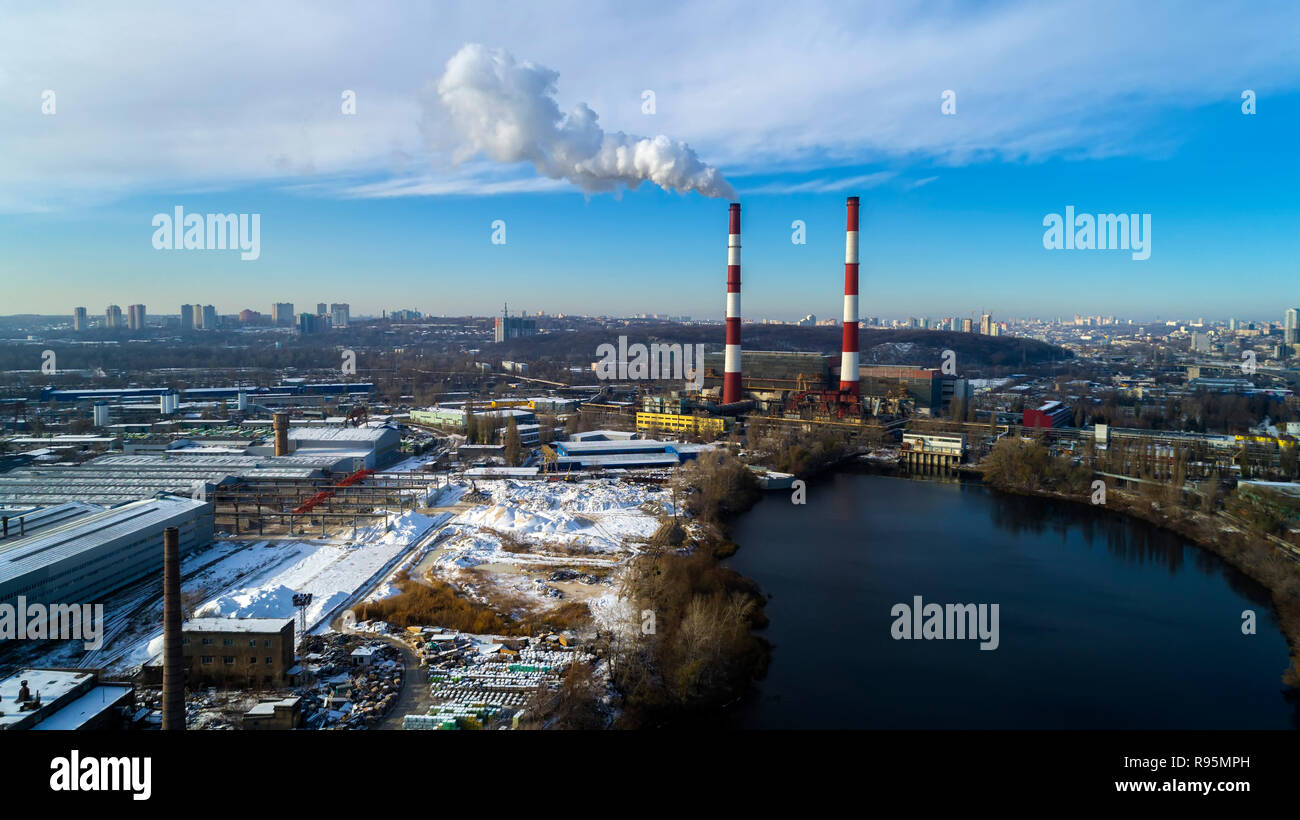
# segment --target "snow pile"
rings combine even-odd
[[[469,488],[459,484],[453,484],[437,488],[426,496],[424,503],[427,507],[449,506],[458,502],[464,494],[468,492]]]
[[[451,522],[457,533],[449,540],[437,562],[439,566],[466,568],[486,563],[515,564],[553,564],[576,561],[613,566],[625,555],[636,551],[636,542],[647,540],[659,527],[657,515],[642,508],[653,500],[661,510],[664,505],[657,497],[668,495],[657,487],[604,480],[564,484],[504,480],[481,482],[479,487],[490,495],[494,503],[476,506],[460,514]],[[526,550],[503,548],[502,539],[526,545]]]
[[[274,584],[253,589],[247,589],[222,596],[206,603],[195,612],[195,617],[260,618],[291,618],[297,616],[298,610],[293,604],[293,596],[297,591],[287,586]],[[306,609],[307,623],[313,623],[342,603],[349,596],[349,591],[339,589],[325,595],[313,594],[312,602]]]

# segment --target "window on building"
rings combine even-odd
[[[249,663],[254,665],[258,663],[258,658],[255,656],[251,656],[249,659]]]
[[[229,646],[233,645],[233,638],[223,638],[223,646]]]
[[[266,664],[270,665],[271,663],[272,665],[273,661],[272,657],[267,656],[269,657],[266,657]]]
[[[272,642],[269,638],[264,641],[264,647],[269,648],[272,646]]]
[[[250,639],[249,642],[249,647],[255,648],[257,645],[257,640],[255,639]]]
[[[225,665],[230,665],[234,664],[235,660],[234,656],[223,656],[223,661]]]
[[[182,645],[189,645],[191,640],[187,637],[183,637],[182,640]]]
[[[206,646],[208,645],[212,645],[214,639],[205,636],[202,640],[202,645]]]

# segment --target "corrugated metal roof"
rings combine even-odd
[[[132,502],[109,510],[76,518],[64,524],[44,528],[39,532],[19,539],[0,542],[0,582],[7,581],[31,571],[65,559],[151,526],[187,518],[206,505],[188,498],[165,497]]]
[[[380,427],[327,427],[302,426],[290,428],[288,432],[289,438],[296,441],[338,441],[374,443],[379,441],[386,433],[397,434],[392,428]]]

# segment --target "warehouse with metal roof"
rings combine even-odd
[[[161,572],[163,531],[168,527],[178,527],[182,555],[209,545],[213,538],[213,505],[186,497],[160,496],[93,512],[86,510],[63,521],[44,526],[31,533],[0,539],[0,604],[16,605],[20,595],[29,603],[87,604],[102,601],[106,595],[147,575]]]

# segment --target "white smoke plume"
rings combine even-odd
[[[539,173],[551,178],[568,180],[590,192],[610,191],[622,184],[634,189],[647,179],[664,189],[734,199],[736,193],[716,169],[704,163],[688,145],[665,136],[641,137],[620,132],[606,133],[598,124],[598,115],[582,102],[563,115],[555,98],[558,73],[543,66],[517,61],[509,52],[468,43],[449,60],[435,90],[459,142],[456,152],[457,162],[479,154],[500,162],[531,162]]]

